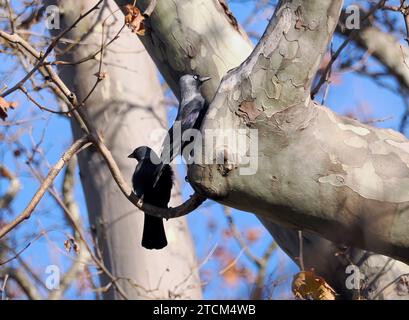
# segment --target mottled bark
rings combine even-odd
[[[402,135],[392,130],[374,128],[344,117],[339,117],[326,107],[320,106],[310,100],[310,86],[336,24],[342,1],[282,1],[259,44],[248,59],[224,78],[212,103],[203,130],[206,142],[206,130],[256,129],[258,133],[258,171],[251,177],[240,174],[240,170],[233,168],[228,175],[221,174],[218,165],[194,166],[190,167],[190,176],[196,188],[225,204],[242,210],[251,211],[261,216],[294,228],[313,231],[331,240],[389,255],[407,262],[409,258],[409,212],[406,208],[409,200],[407,185],[409,181],[408,156],[408,142]],[[215,154],[225,153],[230,158],[229,152],[221,144]]]
[[[311,101],[309,95],[310,85],[333,32],[341,2],[311,1],[306,2],[284,1],[276,12],[259,44],[247,61],[224,78],[212,103],[203,130],[216,129],[258,129],[258,169],[255,175],[250,177],[241,175],[239,170],[232,169],[228,176],[221,175],[216,165],[191,166],[190,174],[196,188],[227,205],[254,213],[292,227],[316,232],[331,240],[383,253],[408,262],[409,235],[408,230],[409,213],[406,208],[409,198],[407,187],[409,180],[407,140],[400,134],[391,130],[379,129],[361,124],[356,121],[335,115],[332,111]],[[252,118],[244,117],[241,109],[244,102],[248,103],[246,110],[251,109]],[[223,150],[216,150],[216,153],[228,152]]]
[[[179,0],[174,1],[158,0],[155,8],[147,23],[147,34],[140,38],[145,47],[176,96],[179,96],[178,82],[181,75],[193,72],[202,75],[208,75],[213,78],[204,84],[202,92],[207,100],[211,101],[220,83],[220,79],[231,69],[246,59],[252,50],[252,45],[241,28],[231,23],[217,0],[206,1],[202,0],[183,1]],[[150,4],[150,0],[138,0],[136,5],[143,10]],[[123,9],[125,5],[134,2],[129,0],[114,0]]]
[[[120,282],[129,299],[152,298],[201,298],[201,291],[192,242],[185,219],[178,219],[165,223],[169,245],[161,251],[150,251],[141,247],[143,215],[123,196],[98,152],[91,150],[80,153],[79,160],[81,181],[86,199],[90,222],[106,265],[115,277],[121,278]],[[102,73],[106,71],[106,76],[87,101],[84,108],[107,144],[125,177],[131,178],[136,163],[126,157],[135,147],[146,144],[151,145],[151,131],[166,126],[166,116],[161,88],[154,65],[137,38],[126,28],[113,45],[104,50]],[[112,15],[116,8],[112,1],[107,1],[97,13],[84,19],[68,36],[74,40],[82,40],[69,53],[57,59],[68,61],[77,61],[101,49],[102,23],[108,16],[104,30],[108,35],[105,40],[112,38],[123,24],[123,16],[117,13]],[[80,99],[84,99],[95,84],[100,55],[96,55],[96,59],[72,66],[63,66],[58,70],[66,83],[77,95]],[[62,29],[69,25],[83,12],[96,2],[91,0],[73,1],[61,1],[48,0],[46,4],[57,4],[62,11]],[[73,120],[72,125],[74,137],[81,136],[80,130]],[[111,287],[105,298],[120,298]],[[181,202],[180,195],[175,194],[171,202]],[[102,285],[107,285],[107,280],[102,277]]]
[[[406,264],[386,256],[369,252],[351,247],[346,247],[324,239],[317,235],[303,231],[302,243],[303,247],[303,254],[302,258],[305,270],[312,270],[327,280],[336,291],[340,299],[355,299],[359,298],[384,300],[385,299],[409,299],[409,288],[407,284],[409,277],[409,268]],[[299,257],[300,253],[300,244],[299,235],[296,230],[286,229],[266,219],[261,218],[261,220],[266,227],[272,234],[279,245],[290,257]],[[299,263],[299,259],[295,259],[295,262]],[[358,267],[359,271],[355,268]]]
[[[241,29],[230,20],[217,1],[192,0],[188,2],[184,1],[163,1],[159,0],[153,13],[148,22],[149,26],[147,34],[141,39],[175,93],[178,94],[177,81],[180,74],[189,73],[194,73],[211,76],[213,80],[205,85],[203,92],[208,101],[212,100],[221,79],[227,71],[239,65],[252,51],[252,46]],[[341,293],[344,298],[351,297],[353,293],[345,288],[345,258],[341,255],[336,255],[341,247],[320,237],[304,231],[304,251],[306,267],[315,269],[317,273],[322,275]],[[298,238],[296,232],[288,230],[269,221],[261,219],[280,245],[297,263],[298,249]],[[382,289],[394,275],[408,273],[408,266],[393,262],[393,268],[379,278],[380,282],[374,284],[372,288],[376,291]],[[378,255],[371,257],[371,268],[363,268],[362,272],[367,278],[385,265],[386,257]],[[365,264],[368,260],[364,251],[351,249],[361,254],[350,254],[350,261],[360,266]],[[149,4],[149,0],[138,0],[137,5],[143,9]],[[271,197],[267,190],[260,190],[260,197]],[[391,296],[399,299],[401,291],[395,290]],[[131,2],[123,0],[115,0],[118,4],[122,6]],[[264,184],[250,177],[261,188]],[[283,54],[291,48],[291,44],[288,50],[283,46]],[[255,206],[256,202],[249,200],[250,205]],[[307,3],[317,4],[317,1],[308,1]],[[283,170],[282,175],[291,169]],[[306,47],[311,48],[307,42]],[[303,64],[300,69],[305,69]],[[249,211],[254,212],[253,207]],[[283,169],[277,168],[278,172]],[[247,191],[251,190],[250,186]]]

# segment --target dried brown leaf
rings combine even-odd
[[[67,252],[70,252],[72,247],[72,244],[71,239],[68,239],[64,241],[64,246]]]
[[[103,71],[102,72],[98,72],[93,75],[95,76],[99,79],[97,80],[103,80],[107,78],[108,74],[107,72]]]
[[[15,102],[7,102],[4,98],[0,97],[0,117],[3,121],[4,120],[7,118],[8,114],[8,109],[14,109],[17,105],[17,103]]]
[[[145,18],[144,16],[138,8],[130,4],[129,4],[125,6],[126,13],[125,16],[125,23],[132,31],[133,32],[141,36],[144,36],[146,31],[145,24]]]
[[[292,284],[292,290],[296,298],[301,299],[326,300],[335,300],[335,292],[323,278],[316,275],[312,272],[308,271],[302,271],[295,275]]]
[[[64,246],[67,252],[71,252],[71,250],[72,248],[77,255],[80,251],[80,248],[78,244],[73,238],[70,238],[64,241]]]
[[[234,266],[230,268],[223,273],[223,278],[227,285],[232,287],[237,285],[240,279],[240,274],[238,269]]]
[[[7,170],[8,169],[2,166],[0,166],[0,176],[5,178],[10,179],[12,178],[11,173]]]

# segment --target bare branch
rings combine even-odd
[[[347,46],[350,42],[350,41],[355,39],[357,37],[359,30],[355,30],[350,33],[348,37],[341,45],[338,49],[332,56],[330,61],[326,67],[322,75],[314,89],[311,91],[311,95],[314,99],[315,96],[318,92],[321,87],[326,81],[327,76],[331,69],[333,64],[338,58],[342,52]],[[380,0],[365,16],[362,20],[362,22],[366,21],[368,19],[380,8],[385,4],[386,0]]]
[[[79,209],[74,197],[73,191],[75,184],[74,175],[77,164],[77,158],[75,155],[69,162],[65,171],[62,189],[62,195],[64,204],[69,211],[69,213],[63,209],[68,221],[72,226],[74,234],[74,240],[79,246],[77,256],[68,270],[61,279],[59,289],[52,291],[48,297],[49,300],[57,300],[61,298],[65,292],[78,277],[83,267],[87,264],[89,257],[86,244],[82,241],[81,236],[77,229],[82,228],[81,218]]]
[[[29,218],[46,191],[52,184],[59,173],[72,156],[81,151],[83,147],[89,143],[88,137],[85,136],[73,143],[71,147],[65,152],[57,163],[53,167],[28,205],[20,215],[11,222],[6,225],[0,229],[0,240],[6,235],[13,229],[18,226],[21,222]]]
[[[118,166],[112,155],[99,136],[91,136],[92,141],[103,157],[110,171],[112,176],[120,189],[130,202],[131,202],[141,210],[151,215],[168,219],[180,217],[185,215],[197,209],[207,198],[197,193],[192,196],[184,203],[177,207],[166,209],[156,207],[142,202],[133,192],[130,186],[126,183]]]
[[[15,91],[19,89],[45,62],[47,57],[52,51],[56,47],[60,40],[62,38],[70,31],[77,26],[78,23],[83,19],[94,11],[99,9],[99,5],[104,1],[100,0],[96,5],[83,14],[81,14],[78,18],[73,24],[58,35],[58,36],[54,37],[50,45],[49,45],[44,53],[41,53],[41,57],[36,65],[14,86],[3,93],[1,95],[3,98]]]
[[[37,289],[33,282],[30,279],[20,268],[6,268],[4,273],[9,275],[10,278],[16,282],[18,286],[22,289],[25,295],[31,300],[41,300],[42,298],[41,294],[40,293]]]

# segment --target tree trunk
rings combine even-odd
[[[171,2],[158,0],[156,7],[148,22],[147,34],[140,38],[175,94],[179,95],[177,83],[179,76],[186,73],[195,73],[213,78],[203,87],[203,94],[209,102],[213,99],[222,77],[231,69],[235,68],[249,56],[253,49],[245,34],[233,18],[227,14],[218,1],[193,0],[189,1],[176,0]],[[262,219],[266,226],[282,247],[298,262],[299,249],[296,232],[288,230],[269,221],[271,220],[302,229],[313,229],[309,226],[319,222],[316,218],[288,210],[295,203],[313,206],[320,203],[313,199],[320,199],[325,206],[331,202],[329,195],[303,194],[309,190],[316,190],[316,187],[303,186],[305,174],[316,159],[313,152],[308,152],[306,142],[297,149],[286,155],[288,160],[272,161],[278,150],[282,149],[277,142],[280,136],[275,132],[267,132],[273,125],[263,118],[258,129],[264,129],[259,145],[265,148],[265,155],[260,154],[259,172],[254,176],[241,176],[231,172],[228,178],[221,176],[216,166],[196,167],[191,172],[192,181],[196,183],[197,188],[219,201],[240,209],[257,213],[267,219]],[[312,38],[301,39],[301,45],[297,46],[297,41],[281,42],[279,49],[281,56],[287,56],[285,61],[277,55],[275,62],[270,59],[272,65],[277,64],[285,69],[280,75],[279,81],[269,84],[259,80],[263,88],[268,88],[269,94],[262,95],[261,90],[257,90],[258,97],[265,105],[270,117],[277,112],[273,106],[288,105],[294,102],[305,100],[308,96],[307,90],[296,90],[298,82],[292,79],[297,70],[304,72],[299,79],[309,90],[309,85],[304,80],[311,81],[337,21],[342,1],[322,1],[281,1],[280,6],[301,6],[299,11],[290,17],[286,27],[291,30],[291,23],[297,22],[296,27],[302,30],[306,29],[305,23],[319,21],[318,30],[313,25],[308,33]],[[355,249],[343,250],[346,254],[338,255],[340,246],[304,231],[304,257],[306,267],[315,269],[318,274],[322,274],[345,298],[351,297],[354,292],[345,288],[345,266],[352,262],[362,267],[361,272],[368,281],[384,267],[387,257],[367,254],[363,251]],[[383,293],[365,296],[379,298],[386,297],[384,288],[391,278],[408,272],[408,266],[393,262],[391,268],[381,273],[377,281],[371,281],[371,291]],[[212,111],[220,107],[216,119],[227,118],[227,125],[233,121],[246,129],[243,119],[232,114],[225,102],[232,100],[236,112],[239,106],[230,94],[226,101],[219,96],[211,107]],[[341,229],[334,230],[329,222],[321,228],[320,234],[342,242],[348,239],[331,237],[332,233],[342,235]],[[391,293],[388,298],[408,297],[408,289],[403,291],[396,286],[389,287]],[[243,102],[247,91],[242,92],[240,87],[234,96]],[[143,10],[148,6],[150,0],[139,0],[136,5]],[[222,121],[218,122],[207,121],[207,128],[221,126]],[[306,163],[299,169],[306,172],[292,172],[296,163]],[[270,201],[279,190],[282,195],[281,203],[277,207],[277,197]],[[288,187],[287,175],[293,178],[290,186],[299,188],[297,192]],[[277,186],[272,193],[264,187],[273,184]],[[123,0],[115,0],[122,7],[131,2]],[[273,174],[284,181],[270,181]],[[226,180],[233,184],[237,190],[227,187]],[[311,48],[310,43],[320,42],[320,46]],[[247,89],[259,89],[250,87],[244,76],[243,80],[247,85]],[[292,63],[295,56],[303,63]],[[328,23],[327,28],[322,28],[322,20]],[[273,75],[266,77],[260,72],[262,79],[270,79]],[[259,99],[256,106],[263,113]],[[211,181],[208,179],[212,174],[215,179]],[[271,163],[281,164],[273,168]],[[350,132],[340,129],[338,133]],[[287,145],[294,142],[288,138]],[[260,67],[263,68],[263,62],[260,58]],[[293,160],[297,154],[301,159]],[[342,270],[333,274],[331,270]],[[343,128],[350,128],[345,123]],[[327,169],[327,164],[320,169]],[[348,232],[352,224],[347,226]],[[328,109],[325,113],[332,114]],[[221,186],[224,190],[216,189]],[[319,56],[314,53],[318,50]]]
[[[143,214],[123,196],[99,154],[91,150],[80,153],[79,160],[81,181],[86,199],[90,223],[105,263],[114,276],[120,278],[120,283],[129,299],[154,298],[170,299],[175,298],[201,298],[201,290],[193,246],[186,219],[165,222],[169,245],[163,251],[147,250],[140,246],[142,234]],[[102,69],[104,79],[96,88],[86,102],[85,109],[96,128],[100,132],[124,175],[130,179],[137,163],[126,157],[135,147],[143,145],[152,145],[150,134],[152,130],[166,127],[166,114],[163,102],[163,96],[156,69],[137,37],[125,28],[115,42],[104,50]],[[80,42],[58,60],[77,61],[101,49],[102,31],[105,31],[104,41],[111,40],[125,22],[122,14],[115,13],[116,7],[112,1],[105,1],[99,10],[84,19],[66,37]],[[97,78],[100,54],[94,59],[71,66],[60,66],[59,72],[65,82],[78,96],[82,101],[92,89]],[[60,1],[47,0],[46,4],[57,4],[61,11],[61,30],[72,24],[80,15],[97,2],[92,0],[72,1]],[[111,288],[105,295],[106,299],[120,298],[116,291]],[[83,135],[73,119],[72,126],[74,137]],[[179,192],[175,192],[171,202],[180,202],[181,198]],[[106,285],[108,280],[102,276],[102,285]],[[72,44],[68,43],[63,49],[69,48]],[[105,28],[101,26],[105,20]],[[54,30],[57,35],[59,30]]]
[[[251,176],[241,174],[241,168],[230,169],[213,164],[191,166],[189,172],[191,180],[197,189],[225,204],[239,209],[253,212],[268,219],[295,228],[313,231],[333,241],[382,253],[409,262],[409,218],[408,167],[409,155],[406,138],[397,132],[372,127],[344,117],[339,117],[330,110],[311,101],[310,87],[335,27],[342,1],[310,1],[306,2],[288,1],[281,2],[262,39],[249,58],[238,68],[229,73],[223,80],[211,105],[203,127],[204,143],[208,141],[207,132],[218,130],[223,132],[241,129],[246,131],[247,135],[257,132],[256,141],[250,136],[251,144],[259,143],[257,154],[251,154],[258,170]],[[215,146],[214,154],[224,154],[226,161],[233,159],[233,151],[243,155],[242,150],[227,150],[223,143]]]

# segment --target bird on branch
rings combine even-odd
[[[168,208],[168,204],[170,200],[174,174],[172,169],[169,164],[163,165],[160,159],[152,149],[146,146],[142,146],[135,149],[127,158],[135,158],[138,162],[132,178],[133,191],[138,198],[142,198],[145,203],[161,208]],[[142,246],[147,249],[161,249],[168,245],[163,222],[163,218],[157,217],[144,213],[144,223],[142,241]],[[155,186],[153,185],[158,174],[161,169],[161,174]]]
[[[182,154],[185,147],[194,140],[194,133],[200,130],[202,123],[208,109],[208,105],[205,99],[201,93],[201,85],[212,78],[208,77],[201,77],[197,75],[186,74],[181,77],[179,81],[181,102],[180,103],[175,121],[172,127],[170,128],[162,146],[161,158],[162,166],[154,183],[154,186],[160,178],[165,164],[171,163],[178,154]],[[193,135],[188,141],[184,141],[184,135],[189,134],[189,129],[194,129]]]

